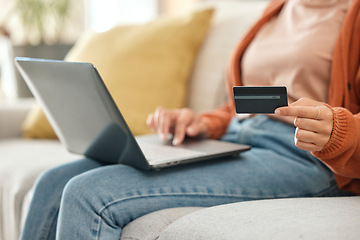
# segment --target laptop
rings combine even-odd
[[[162,142],[156,134],[144,135],[135,137],[132,133],[95,67],[91,63],[77,62],[68,62],[64,61],[16,57],[15,62],[18,69],[36,99],[42,107],[44,112],[62,144],[71,152],[83,155],[86,157],[111,164],[119,163],[128,165],[145,170],[156,169],[187,163],[222,157],[238,156],[239,153],[250,149],[250,146],[203,138],[199,139],[186,138],[180,146],[173,146],[170,141]]]

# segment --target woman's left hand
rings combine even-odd
[[[322,102],[320,102],[306,98],[301,98],[301,99],[286,107],[281,107],[275,110],[275,114],[281,116],[291,116],[295,117],[294,124],[296,128],[295,135],[295,145],[299,148],[308,151],[321,151],[328,142],[331,136],[333,128],[333,113],[331,109]]]

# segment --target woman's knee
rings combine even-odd
[[[100,168],[80,174],[70,179],[65,186],[62,197],[62,207],[70,207],[73,205],[79,204],[85,207],[94,207],[100,209],[120,196],[130,194],[129,191],[131,192],[136,191],[134,182],[136,182],[136,186],[142,186],[144,181],[137,170],[127,166],[119,165],[114,165]]]
[[[91,199],[99,192],[99,188],[103,188],[106,186],[100,186],[96,184],[96,180],[92,175],[87,172],[86,173],[80,174],[71,178],[66,184],[63,191],[62,198],[62,202],[70,204],[74,204],[77,202],[86,202],[91,204]]]
[[[98,164],[89,160],[80,160],[57,166],[47,170],[40,174],[36,181],[35,186],[35,191],[42,192],[48,192],[50,191],[55,192],[59,192],[61,193],[64,187],[69,180],[75,176],[91,169],[96,168]]]

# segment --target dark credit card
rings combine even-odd
[[[254,87],[242,86],[233,86],[234,97],[235,101],[236,113],[247,113],[268,114],[274,113],[276,108],[288,105],[287,96],[287,91],[285,86],[258,86]]]

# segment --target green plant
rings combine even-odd
[[[58,42],[60,38],[66,19],[69,13],[70,0],[15,0],[14,7],[13,5],[12,13],[14,13],[19,17],[21,22],[28,37],[27,41],[32,44],[47,43],[51,43]]]

